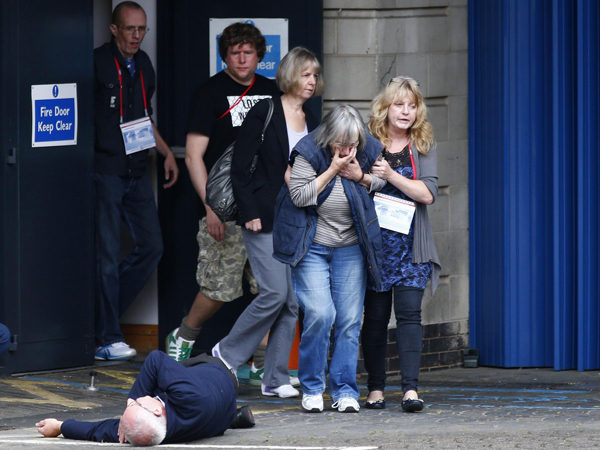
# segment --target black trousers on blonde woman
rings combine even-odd
[[[396,329],[396,338],[402,378],[402,388],[404,393],[411,390],[418,391],[418,380],[422,347],[422,339],[421,308],[424,289],[398,286],[389,291],[379,292],[367,290],[365,298],[364,311],[364,318],[361,335],[361,339],[365,368],[368,374],[368,388],[369,392],[377,390],[384,392],[386,378],[385,361],[387,345],[388,326],[393,305],[397,324]]]

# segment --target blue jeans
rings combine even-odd
[[[359,393],[356,378],[359,337],[366,283],[366,263],[358,244],[346,247],[327,247],[314,242],[306,255],[292,270],[292,280],[298,303],[304,314],[303,330],[299,351],[299,369],[298,373],[303,393],[310,395],[322,394],[325,390],[331,327],[334,326],[334,337],[332,357],[329,369],[329,392],[334,402],[346,397],[358,399]]]
[[[393,299],[396,322],[396,338],[402,379],[401,381],[403,392],[411,390],[418,391],[418,380],[422,347],[421,305],[424,290],[410,287],[397,286],[392,290],[384,292],[378,292],[367,290],[365,301],[365,314],[361,339],[365,368],[368,374],[368,388],[369,392],[376,390],[384,391],[386,378],[385,363],[387,344],[388,327]]]
[[[96,308],[95,333],[97,345],[103,346],[118,342],[125,342],[119,324],[119,319],[138,295],[157,266],[162,255],[163,245],[154,196],[148,174],[138,177],[123,177],[110,175],[94,174],[96,199],[95,210],[96,244]],[[119,263],[121,247],[121,220],[125,223],[134,243],[128,255]]]

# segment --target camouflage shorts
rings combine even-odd
[[[224,302],[230,302],[242,295],[242,276],[246,277],[250,284],[251,293],[258,294],[258,287],[249,265],[240,227],[231,222],[225,222],[225,238],[222,242],[218,242],[211,237],[207,229],[206,217],[199,222],[199,231],[197,235],[197,241],[199,245],[199,252],[196,278],[202,293],[214,300]]]

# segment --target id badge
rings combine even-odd
[[[155,138],[152,123],[149,117],[145,117],[140,119],[139,119],[122,124],[120,126],[125,146],[126,154],[129,155],[156,146]]]
[[[380,227],[384,228],[407,235],[409,234],[416,207],[415,203],[392,196],[379,193],[375,193],[374,198],[374,202]]]

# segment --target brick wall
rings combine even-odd
[[[421,359],[421,371],[441,370],[461,366],[463,362],[463,349],[468,348],[468,320],[423,325],[423,347]],[[396,342],[396,329],[391,327],[388,331],[388,344],[386,352],[386,372],[390,375],[400,375],[400,368]],[[357,370],[358,375],[365,377],[366,373],[363,356],[361,348]]]

